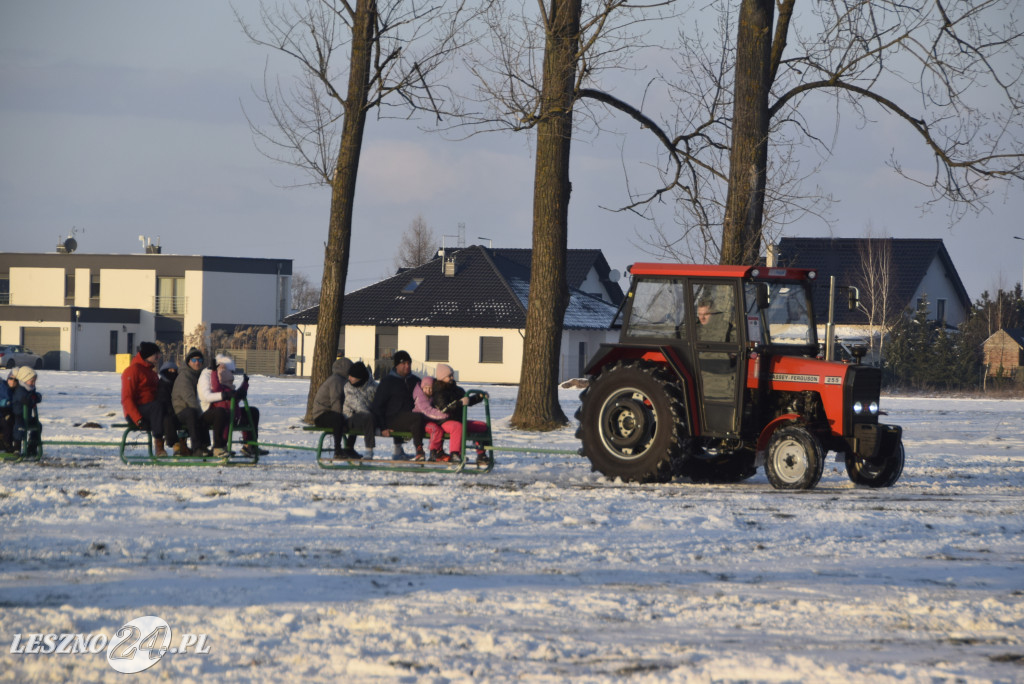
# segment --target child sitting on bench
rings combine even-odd
[[[480,402],[483,398],[478,395],[471,397],[467,396],[465,390],[456,384],[453,368],[446,364],[438,364],[435,371],[437,377],[433,385],[432,405],[447,414],[447,419],[440,424],[441,429],[449,435],[450,459],[461,460],[460,451],[463,437],[462,428],[463,408]],[[487,425],[481,421],[467,419],[466,426],[468,433],[486,433]],[[443,434],[439,431],[431,434],[430,449],[440,449],[443,442]],[[477,440],[477,463],[485,463],[487,455],[483,447],[489,445]]]

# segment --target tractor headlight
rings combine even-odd
[[[853,410],[855,414],[860,415],[863,411],[863,406],[862,402],[856,401],[853,405]]]
[[[873,401],[869,404],[868,411],[873,415],[877,415],[879,410],[879,406],[877,401]]]

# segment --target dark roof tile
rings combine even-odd
[[[828,312],[829,276],[836,276],[836,286],[856,285],[861,271],[861,254],[870,243],[888,242],[892,245],[894,296],[900,308],[914,308],[917,303],[911,301],[933,261],[938,258],[945,267],[947,274],[965,309],[970,308],[970,299],[941,239],[849,238],[805,238],[783,237],[779,242],[779,257],[781,265],[793,267],[812,268],[819,272],[814,297],[814,304],[820,318]],[[851,312],[844,306],[835,306],[835,323],[858,325],[864,323],[864,315],[859,312]]]
[[[528,303],[530,272],[530,250],[491,250],[478,245],[448,252],[455,259],[455,276],[444,275],[440,256],[419,267],[406,270],[375,284],[347,294],[344,300],[343,325],[424,326],[496,328],[524,328]],[[584,272],[570,280],[570,300],[564,319],[564,328],[601,329],[608,328],[618,307],[575,289],[587,277]],[[287,317],[284,322],[292,324],[317,323],[319,307],[315,306]],[[582,258],[576,252],[596,252],[604,262],[599,250],[569,250],[569,263],[581,268],[580,263],[594,264],[595,258],[591,253]],[[408,286],[417,281],[415,288]]]

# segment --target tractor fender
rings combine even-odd
[[[700,436],[700,423],[696,412],[697,402],[694,378],[677,351],[670,346],[648,345],[602,344],[587,365],[585,371],[587,375],[596,375],[606,366],[619,361],[635,360],[653,362],[667,367],[677,377],[682,388],[684,400],[683,412],[687,420],[691,436]]]
[[[799,414],[789,413],[778,416],[766,425],[762,430],[758,438],[756,446],[756,452],[759,457],[762,456],[767,447],[768,443],[775,431],[782,427],[800,420],[801,416]]]

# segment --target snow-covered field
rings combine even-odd
[[[615,680],[705,682],[1024,682],[1024,401],[882,397],[890,421],[904,426],[908,465],[898,486],[881,490],[853,487],[841,465],[830,462],[820,486],[808,492],[776,492],[761,473],[738,486],[630,485],[600,479],[580,456],[498,452],[495,471],[485,476],[325,471],[316,467],[311,452],[275,449],[254,468],[155,468],[121,465],[113,447],[50,446],[43,464],[0,464],[0,681],[125,681],[102,654],[10,653],[16,635],[42,634],[79,633],[111,637],[130,620],[151,614],[168,622],[176,645],[184,633],[206,634],[209,655],[167,653],[138,678],[180,681],[400,681]],[[44,440],[114,440],[119,434],[119,377],[112,373],[42,372]],[[266,441],[311,445],[313,438],[298,429],[307,386],[302,379],[254,378],[251,399],[263,412],[261,436]],[[573,429],[538,436],[508,430],[516,388],[490,387],[497,445],[575,450]],[[578,392],[562,392],[563,409],[572,416]],[[75,427],[93,420],[105,429]]]

